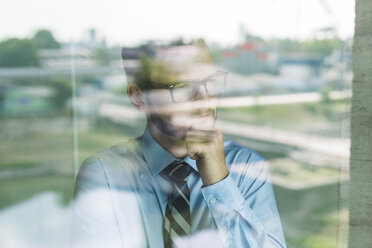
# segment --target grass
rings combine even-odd
[[[317,187],[299,190],[290,190],[274,185],[274,190],[277,204],[286,238],[288,248],[302,248],[337,247],[338,240],[340,234],[341,240],[346,240],[347,235],[347,231],[343,230],[339,233],[340,223],[347,226],[347,209],[342,207],[339,203],[340,199],[338,193],[340,187],[336,184],[324,185]]]
[[[42,123],[48,123],[53,126],[53,119],[46,118],[41,119],[37,122],[30,122],[25,119],[21,119],[14,130],[14,134],[9,133],[12,129],[8,129],[8,133],[0,133],[0,135],[6,138],[6,142],[0,143],[0,173],[2,173],[0,179],[0,209],[13,205],[26,200],[39,193],[47,191],[53,191],[58,193],[61,197],[61,204],[66,204],[71,201],[74,184],[73,161],[73,136],[71,128],[67,127],[62,131],[54,132],[54,131],[42,129],[37,132],[36,129]],[[94,129],[83,132],[79,132],[79,164],[90,155],[100,150],[104,149],[121,142],[132,136],[129,132],[124,132],[124,127],[119,130],[115,130],[119,127],[99,124]],[[35,130],[18,136],[20,128],[24,127]],[[30,171],[34,171],[35,167],[41,171],[40,175],[36,174],[28,175]],[[60,173],[50,173],[50,169],[57,169]],[[1,125],[6,126],[3,119]],[[4,176],[10,171],[8,178]],[[32,124],[37,127],[31,127]]]
[[[347,247],[347,241],[348,209],[342,209],[341,210],[327,214],[322,219],[323,224],[318,232],[312,235],[301,237],[288,237],[286,238],[288,248],[332,248]]]
[[[42,130],[38,133],[30,133],[19,138],[7,139],[6,143],[0,144],[0,157],[2,158],[0,164],[0,169],[23,168],[31,168],[35,166],[45,165],[46,166],[60,166],[61,162],[65,166],[70,166],[72,169],[73,153],[73,134],[71,129],[67,128],[68,129],[60,132],[49,132]],[[97,128],[87,131],[79,132],[78,137],[79,161],[81,162],[89,155],[95,152],[109,147],[125,140],[132,136],[131,134],[122,130],[115,130],[107,126],[105,129],[102,125],[98,125]],[[27,121],[24,121],[24,126],[28,125]]]
[[[55,175],[57,176],[48,176],[30,177],[12,180],[0,181],[0,209],[17,204],[26,200],[42,192],[51,191],[58,193],[60,199],[59,203],[64,206],[68,205],[72,198],[73,192],[74,183],[74,179],[73,175],[67,176]]]

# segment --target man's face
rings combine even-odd
[[[212,83],[216,70],[211,62],[200,62],[188,61],[184,63],[179,62],[170,64],[166,64],[167,73],[173,74],[171,82],[164,82],[164,87],[145,91],[147,108],[147,118],[164,133],[182,140],[185,136],[187,131],[209,128],[214,126],[216,114],[216,107],[217,95],[211,93],[215,92]]]

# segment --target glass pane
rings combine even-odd
[[[173,89],[173,96],[175,101],[178,102],[185,102],[191,99],[192,99],[195,94],[194,83],[190,82],[191,83],[184,83],[176,84]]]
[[[225,89],[225,76],[223,75],[217,75],[210,78],[206,81],[206,86],[209,94],[213,96],[214,95],[219,95],[223,93]]]
[[[0,247],[68,247],[71,241],[76,247],[163,247],[167,237],[162,235],[167,213],[176,213],[171,217],[185,225],[181,212],[169,203],[181,201],[170,193],[176,191],[190,207],[191,226],[183,229],[192,233],[179,240],[212,247],[260,247],[259,237],[264,237],[266,242],[293,248],[346,247],[348,236],[348,200],[351,93],[353,75],[351,62],[354,28],[354,0],[336,1],[243,1],[230,3],[213,1],[175,3],[170,0],[158,1],[90,1],[88,10],[85,3],[68,0],[57,6],[54,1],[3,1],[0,11],[3,20],[0,24],[0,181]],[[228,72],[227,83],[222,75],[210,78],[206,83],[209,94],[196,103],[188,101],[195,94],[193,87],[175,87],[173,91],[174,103],[168,90],[160,83],[203,79],[218,71]],[[195,170],[186,176],[187,184],[177,184],[161,175],[167,165],[187,163]],[[158,83],[158,90],[149,87]]]

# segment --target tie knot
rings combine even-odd
[[[172,163],[165,168],[162,173],[167,180],[175,182],[179,182],[186,181],[193,169],[191,166],[184,162],[183,162],[176,161]]]

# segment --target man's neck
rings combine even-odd
[[[170,136],[164,133],[155,126],[152,122],[148,120],[148,125],[149,131],[154,140],[166,150],[174,156],[174,157],[179,158],[183,158],[187,155],[187,151],[185,142],[181,139],[176,138],[172,136]]]

